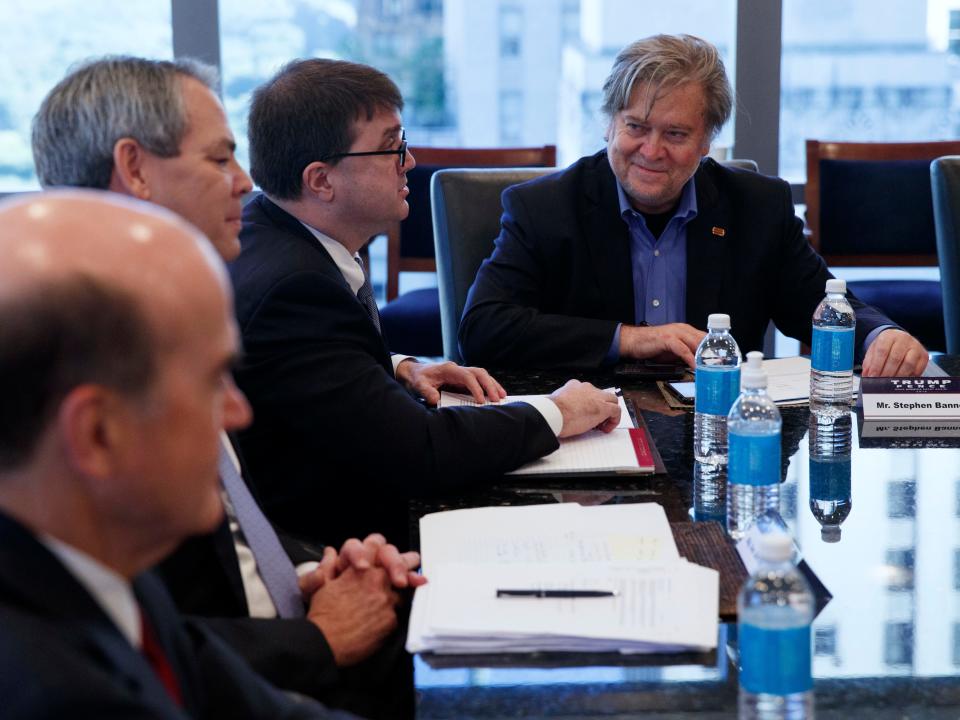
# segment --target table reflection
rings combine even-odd
[[[932,438],[935,447],[906,446],[896,438],[879,444],[872,435],[861,442],[861,420],[852,413],[828,419],[802,408],[783,408],[783,479],[779,509],[805,560],[834,597],[813,622],[815,689],[818,717],[911,718],[960,717],[960,450],[957,438]],[[582,718],[616,714],[638,717],[660,712],[669,717],[733,717],[736,711],[735,631],[722,626],[718,650],[709,664],[660,657],[663,666],[616,667],[616,662],[583,657],[578,668],[491,667],[429,668],[418,658],[419,717],[553,717]],[[661,502],[671,520],[725,520],[726,469],[701,467],[692,460],[692,416],[660,413],[646,390],[643,416],[662,455],[668,473],[631,480],[593,478],[520,487],[509,482],[441,507],[519,502],[548,502],[562,491],[610,495],[609,502]]]

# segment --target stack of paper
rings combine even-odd
[[[420,522],[423,569],[430,582],[416,591],[407,642],[409,652],[465,653],[565,651],[662,652],[716,648],[719,577],[715,571],[686,562],[679,555],[662,508],[655,504],[581,507],[575,504],[462,509],[425,516]],[[608,591],[615,594],[604,597],[497,597],[498,589],[541,591]]]
[[[616,429],[609,433],[593,430],[574,437],[561,439],[559,448],[550,454],[520,467],[508,474],[523,475],[593,473],[639,474],[653,472],[655,468],[650,438],[643,428],[635,428],[623,399],[619,397],[621,412],[620,422]],[[439,407],[477,406],[472,397],[456,393],[442,392]],[[532,396],[519,395],[507,397],[502,403],[522,401]]]

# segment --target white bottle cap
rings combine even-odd
[[[846,281],[842,279],[833,278],[826,281],[826,294],[835,293],[846,294]]]
[[[729,314],[715,313],[709,315],[707,326],[709,330],[722,330],[724,329],[729,330],[731,326],[730,322],[730,318]]]
[[[759,351],[747,352],[747,360],[745,365],[742,369],[742,385],[744,388],[757,389],[767,387],[767,376],[762,366],[763,357],[763,353]]]
[[[781,563],[791,560],[793,556],[793,542],[790,536],[784,532],[776,531],[760,535],[758,546],[755,550],[758,558],[762,561],[773,563]]]

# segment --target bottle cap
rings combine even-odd
[[[747,352],[747,359],[746,364],[742,370],[742,385],[744,388],[757,389],[767,387],[767,376],[762,366],[763,357],[763,353],[758,351]]]
[[[822,526],[821,530],[821,537],[824,542],[831,543],[839,542],[841,538],[841,529],[839,525],[833,525],[830,524]]]
[[[722,330],[724,329],[729,330],[731,326],[730,322],[730,318],[729,314],[715,313],[709,315],[707,326],[709,330]]]
[[[842,279],[833,278],[826,281],[826,293],[830,294],[835,293],[846,294],[846,281]]]
[[[762,561],[773,563],[778,563],[785,562],[792,559],[793,555],[793,542],[791,538],[787,533],[778,531],[765,533],[760,536],[756,553],[758,558]]]

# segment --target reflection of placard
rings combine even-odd
[[[941,377],[935,378],[862,378],[861,393],[864,417],[870,420],[886,419],[919,420],[954,419],[960,421],[960,378]]]
[[[944,420],[935,420],[915,421],[914,420],[876,420],[866,421],[862,424],[861,433],[863,437],[910,438],[960,438],[960,420],[954,421],[948,419]]]

